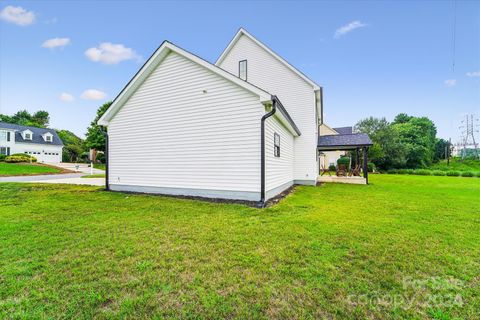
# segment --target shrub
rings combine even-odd
[[[336,171],[336,166],[332,164],[330,164],[328,168],[330,172],[331,171]]]
[[[7,155],[1,154],[0,155],[0,162],[3,162],[5,160],[6,156]]]
[[[436,170],[431,173],[435,176],[444,176],[447,174],[443,171],[439,170]]]
[[[409,174],[408,169],[398,169],[397,172],[399,174]]]
[[[423,169],[417,169],[419,170],[415,170],[413,174],[418,175],[430,175],[433,173],[429,170]]]
[[[415,170],[413,169],[404,169],[406,170],[406,174],[414,174]]]
[[[464,171],[466,172],[462,172],[461,176],[464,177],[474,177],[475,175],[475,173],[470,171]]]
[[[31,162],[37,162],[37,159],[33,156],[28,154],[22,153],[17,153],[15,154],[10,155],[10,157],[19,157],[24,158],[27,160],[25,161],[19,161],[22,162],[30,162],[31,159]]]
[[[22,156],[8,156],[5,158],[5,162],[10,163],[30,162],[30,158]]]
[[[460,176],[460,172],[458,171],[447,171],[446,174],[448,176]]]
[[[376,167],[374,163],[370,162],[367,163],[367,168],[368,172],[374,172],[376,169]]]
[[[340,157],[337,161],[337,165],[345,165],[348,170],[350,163],[350,158],[345,156]]]
[[[476,177],[480,178],[480,172],[479,170],[476,174]]]
[[[390,169],[386,172],[389,174],[398,174],[398,169]]]

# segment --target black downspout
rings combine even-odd
[[[265,205],[265,197],[266,199],[265,192],[265,149],[265,120],[270,117],[276,113],[276,97],[272,95],[272,110],[269,112],[263,115],[261,119],[261,193],[261,198],[258,204],[258,208],[263,208]]]

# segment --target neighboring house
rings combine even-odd
[[[328,169],[328,167],[332,165],[337,166],[337,160],[342,156],[346,154],[346,151],[342,151],[338,150],[339,151],[322,151],[320,154],[320,164],[322,168]],[[342,127],[332,128],[325,124],[321,124],[320,127],[319,132],[321,136],[334,135],[349,135],[353,134],[353,127]]]
[[[156,51],[115,99],[111,106],[99,120],[97,124],[108,127],[108,155],[107,187],[114,190],[259,201],[260,205],[295,184],[316,185],[319,171],[319,159],[317,147],[322,111],[322,91],[320,87],[243,29],[240,29],[214,65],[166,41]]]
[[[12,124],[4,122],[0,122],[0,154],[9,155],[19,153],[28,154],[34,156],[38,162],[49,163],[59,163],[62,159],[62,154],[63,144],[61,140],[58,136],[55,130],[35,127]]]

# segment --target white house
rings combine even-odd
[[[317,148],[322,111],[322,90],[319,86],[243,29],[240,29],[216,62],[212,64],[166,40],[156,51],[115,99],[98,124],[108,127],[108,164],[107,185],[111,190],[155,193],[257,201],[261,204],[295,184],[316,185],[319,169],[319,160]]]
[[[28,126],[23,126],[4,122],[0,122],[0,154],[7,155],[20,153],[27,154],[34,156],[38,162],[47,163],[59,163],[62,159],[62,154],[63,144],[61,140],[54,129],[47,129]]]

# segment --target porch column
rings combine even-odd
[[[364,177],[366,180],[366,184],[368,184],[368,154],[368,147],[363,147],[363,171]]]

